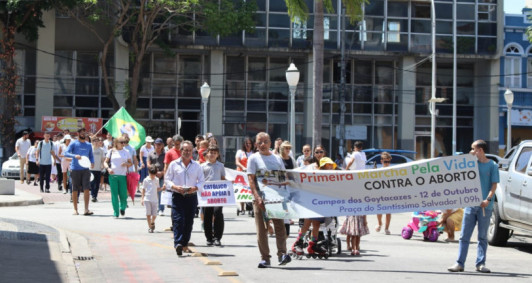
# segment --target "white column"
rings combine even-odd
[[[55,54],[55,11],[53,10],[43,12],[43,22],[45,26],[44,28],[39,28],[39,37],[36,43],[37,52],[36,53],[36,86],[35,109],[35,130],[39,131],[41,127],[41,116],[53,116],[54,87],[54,63],[55,59],[53,54]]]
[[[223,95],[224,83],[223,79],[224,65],[224,55],[223,51],[213,50],[210,55],[210,71],[205,72],[212,74],[205,79],[211,88],[211,92],[209,98],[207,119],[208,117],[208,130],[216,136],[222,136],[223,132]],[[220,138],[217,142],[221,142]]]
[[[120,106],[125,106],[126,97],[125,96],[127,93],[127,88],[129,77],[129,49],[126,42],[125,43],[122,39],[116,38],[114,42],[114,61],[115,69],[114,67],[115,89],[115,96]],[[147,55],[150,56],[150,54]]]

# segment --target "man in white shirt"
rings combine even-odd
[[[26,160],[26,156],[28,151],[31,146],[31,142],[29,139],[29,133],[26,131],[24,131],[22,137],[17,140],[16,143],[15,148],[20,164],[20,180],[22,185],[24,182],[25,170]],[[30,176],[28,174],[27,181],[29,185],[30,180]]]
[[[204,181],[204,176],[203,171],[198,163],[192,159],[193,145],[190,141],[183,141],[181,144],[181,157],[171,162],[168,166],[165,177],[166,189],[172,191],[172,225],[174,236],[174,247],[178,256],[182,255],[184,249],[188,250],[188,245],[191,235],[195,212],[198,204],[196,192],[203,187]]]
[[[363,151],[362,153],[363,145],[364,144],[360,141],[356,141],[358,142],[355,142],[352,154],[348,157],[346,157],[346,165],[345,169],[348,170],[361,170],[365,169],[365,164],[367,160],[366,155]]]
[[[57,140],[54,143],[54,149],[55,157],[54,155],[55,162],[54,167],[55,165],[57,171],[57,175],[58,191],[62,191],[63,178],[61,162],[62,160],[60,156],[59,155],[60,147],[64,137],[62,132],[61,132],[56,135]]]
[[[113,139],[112,135],[108,132],[106,138],[107,139],[103,141],[103,145],[104,153],[107,154],[107,153],[113,146]]]
[[[311,147],[309,144],[305,144],[302,149],[303,155],[302,155],[298,157],[296,163],[298,168],[303,167],[304,165],[304,159],[310,156],[311,154]]]

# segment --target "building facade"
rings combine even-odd
[[[526,34],[526,30],[532,23],[527,17],[530,13],[532,9],[528,8],[524,8],[521,14],[506,14],[504,24],[504,48],[501,57],[500,98],[499,96],[500,111],[499,134],[499,147],[501,154],[506,151],[507,142],[508,108],[504,96],[507,89],[511,90],[514,95],[514,100],[510,116],[511,122],[511,134],[512,146],[517,145],[520,141],[532,138],[532,46]]]
[[[292,61],[301,73],[295,100],[296,122],[295,152],[299,153],[303,144],[311,142],[312,132],[313,64],[312,60],[313,0],[306,0],[311,12],[307,22],[297,24],[290,21],[284,1],[256,0],[259,9],[255,15],[256,29],[254,33],[241,32],[227,37],[210,36],[200,31],[173,30],[165,39],[176,55],[169,56],[156,46],[150,51],[143,68],[137,112],[131,114],[145,126],[151,136],[166,137],[178,132],[178,118],[182,120],[180,133],[189,140],[202,131],[202,119],[200,86],[207,81],[212,89],[208,107],[208,131],[219,137],[224,146],[224,160],[230,164],[244,137],[266,130],[274,138],[289,139],[289,92],[284,73]],[[346,49],[346,81],[345,124],[348,130],[346,147],[352,147],[351,140],[363,140],[367,147],[416,150],[418,158],[430,157],[430,115],[427,102],[431,95],[431,0],[372,0],[364,8],[363,20],[345,27],[345,40],[341,41],[341,1],[333,0],[336,13],[325,13],[322,124],[322,143],[333,157],[338,151],[339,140],[337,134],[341,114],[340,83],[340,49],[343,42]],[[503,46],[502,41],[503,3],[499,0],[436,0],[437,96],[448,100],[437,104],[436,155],[452,155],[452,82],[453,20],[457,23],[458,66],[457,97],[457,151],[468,152],[472,139],[481,138],[487,140],[494,149],[499,145],[499,57]],[[45,28],[41,29],[39,41],[21,44],[17,53],[21,76],[20,91],[21,117],[38,129],[42,115],[110,118],[114,112],[103,88],[102,71],[98,64],[101,47],[93,35],[73,20],[50,12],[45,15]],[[108,68],[115,82],[115,94],[123,104],[128,82],[129,57],[127,43],[117,38]],[[458,13],[453,18],[453,5]]]

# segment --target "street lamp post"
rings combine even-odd
[[[290,108],[290,141],[295,149],[296,145],[295,130],[295,96],[297,85],[299,81],[300,74],[294,63],[291,63],[289,67],[286,71],[286,79],[289,86],[290,94],[291,107]]]
[[[202,99],[204,118],[203,128],[203,132],[206,133],[208,132],[207,127],[207,116],[208,118],[207,111],[207,105],[209,97],[211,90],[210,86],[206,83],[208,82],[204,82],[200,89]]]
[[[178,117],[178,135],[180,135],[181,124],[182,122],[181,123],[181,119],[182,118]]]
[[[507,154],[510,150],[511,146],[511,110],[514,99],[514,93],[510,90],[508,88],[504,94],[504,98],[507,104],[508,111],[507,116],[507,145],[506,150],[507,148]]]

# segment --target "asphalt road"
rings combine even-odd
[[[345,237],[341,236],[344,252],[327,260],[311,259],[294,260],[284,267],[277,266],[275,238],[270,238],[272,269],[257,269],[260,257],[256,244],[254,220],[247,215],[236,216],[236,208],[225,208],[226,227],[221,247],[207,247],[199,219],[194,222],[194,229],[191,241],[197,245],[193,249],[197,252],[178,259],[172,246],[172,233],[163,230],[171,225],[169,216],[157,217],[155,234],[149,233],[145,218],[145,210],[138,201],[127,210],[125,218],[113,219],[110,200],[103,194],[98,203],[91,203],[91,208],[96,214],[92,216],[72,216],[72,204],[59,197],[50,199],[45,205],[0,208],[0,248],[10,244],[10,251],[21,249],[21,254],[32,255],[25,250],[35,243],[47,243],[48,247],[41,247],[42,251],[34,254],[35,260],[43,261],[50,275],[41,282],[61,282],[72,281],[65,273],[69,260],[61,261],[56,239],[58,231],[62,231],[69,242],[77,275],[81,282],[199,282],[310,282],[342,282],[360,280],[371,282],[445,282],[457,280],[471,282],[532,282],[532,238],[518,235],[511,238],[507,247],[488,247],[487,266],[494,271],[490,274],[482,274],[475,272],[476,241],[470,248],[465,272],[457,274],[447,272],[447,267],[453,264],[457,256],[458,244],[443,242],[445,236],[441,236],[438,242],[425,242],[419,232],[410,240],[401,239],[400,232],[410,219],[409,213],[393,215],[390,235],[375,232],[376,217],[372,215],[367,217],[372,234],[362,237],[360,257],[351,257],[345,249]],[[47,235],[44,239],[40,236],[19,247],[12,244],[22,242],[13,236],[13,230],[20,232],[32,232],[39,235]],[[2,270],[9,266],[5,265],[6,258],[11,257],[16,262],[17,254],[2,252]],[[288,249],[295,239],[295,233],[298,227],[294,224],[288,243]],[[0,272],[0,281],[7,278]],[[219,276],[233,273],[238,276]]]

